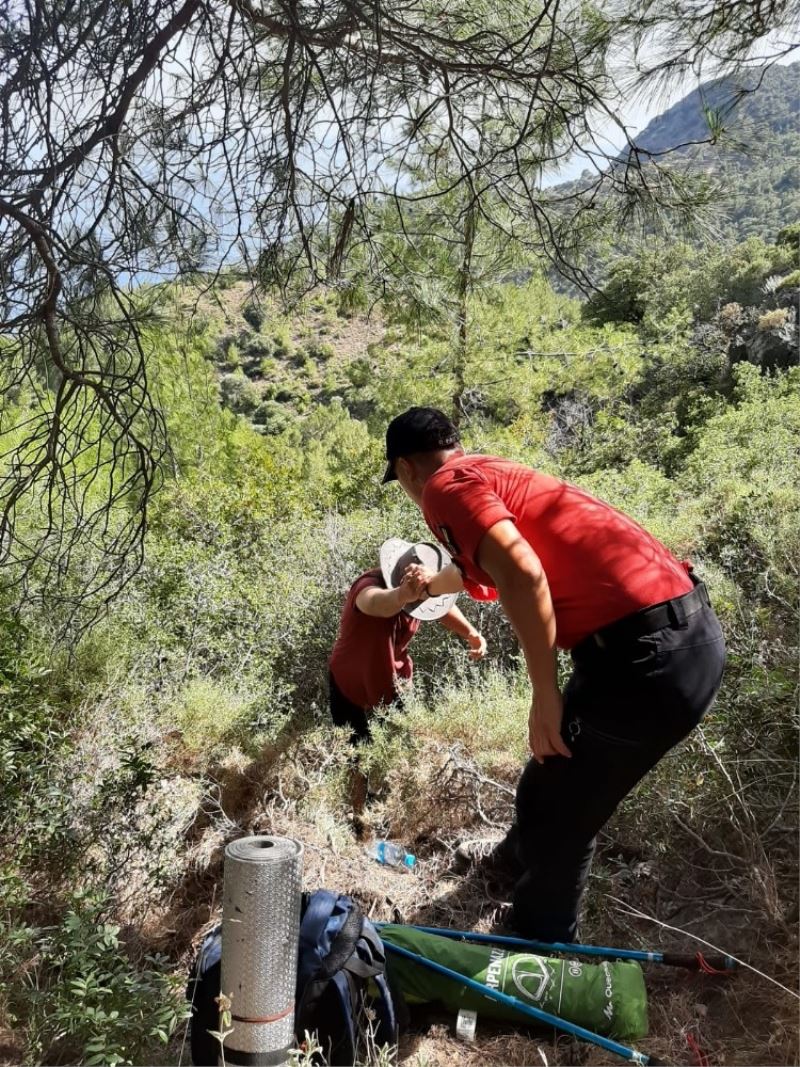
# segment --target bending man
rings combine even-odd
[[[420,508],[430,529],[451,554],[455,563],[432,578],[418,568],[409,568],[408,576],[426,582],[429,595],[465,589],[480,600],[499,597],[524,653],[533,690],[529,719],[529,743],[533,756],[523,772],[516,794],[517,825],[497,854],[517,867],[512,922],[524,936],[551,941],[574,941],[580,902],[592,859],[596,834],[639,780],[701,721],[718,691],[724,664],[724,639],[704,586],[660,543],[629,517],[568,483],[498,457],[465,454],[455,427],[440,410],[414,407],[391,421],[386,433],[387,467],[383,482],[395,480]],[[557,682],[556,647],[570,650],[574,669],[562,695]]]

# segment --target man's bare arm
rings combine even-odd
[[[375,586],[370,586],[360,591],[356,598],[356,607],[365,614],[371,616],[388,618],[398,614],[406,604],[414,602],[424,596],[420,583],[410,576],[405,576],[400,585],[393,589],[386,589]]]
[[[493,526],[483,537],[478,548],[477,563],[492,579],[503,607],[515,631],[524,654],[534,692],[529,721],[529,742],[535,758],[541,762],[545,757],[555,755],[571,755],[560,735],[562,704],[557,682],[556,637],[556,622],[547,579],[538,556],[510,520],[502,520]]]
[[[438,620],[442,626],[463,639],[470,647],[469,657],[473,660],[479,660],[483,658],[487,650],[486,640],[455,605]]]
[[[420,564],[412,564],[407,568],[405,573],[424,585],[429,596],[434,597],[449,593],[461,593],[464,589],[463,579],[456,565],[452,563],[438,572],[432,572]]]

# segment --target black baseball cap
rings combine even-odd
[[[428,452],[451,448],[460,443],[458,430],[449,418],[440,410],[427,407],[412,407],[391,421],[386,430],[386,452],[387,466],[382,482],[386,483],[396,479],[393,462],[398,458],[421,452]]]

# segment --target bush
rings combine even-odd
[[[259,405],[253,416],[253,422],[262,428],[264,434],[270,436],[278,435],[283,432],[291,425],[292,417],[281,404],[272,400],[267,400]]]
[[[275,392],[275,400],[282,404],[297,403],[300,401],[304,391],[301,386],[293,385],[284,385]]]
[[[176,695],[166,713],[168,721],[174,721],[182,733],[182,742],[188,754],[194,756],[202,755],[206,761],[216,755],[224,743],[245,742],[249,739],[253,725],[257,718],[257,701],[252,694],[232,691],[229,687],[206,677],[201,677],[189,681]]]
[[[310,361],[307,349],[302,346],[291,350],[291,353],[285,356],[286,361],[291,366],[299,369],[308,366]]]
[[[240,345],[243,353],[251,360],[263,359],[271,356],[273,351],[273,346],[270,339],[257,334],[244,334],[240,340]]]
[[[345,372],[351,384],[355,388],[363,388],[369,383],[373,375],[373,369],[370,361],[362,357],[355,360],[348,365]]]
[[[784,246],[788,246],[797,256],[800,251],[800,222],[795,222],[781,229],[778,233],[776,239],[776,245]]]
[[[185,1012],[182,983],[169,975],[167,959],[155,956],[142,960],[142,967],[135,966],[120,940],[120,928],[105,918],[108,902],[79,894],[57,926],[47,928],[19,927],[11,932],[10,944],[2,958],[2,980],[12,1021],[26,1026],[27,1063],[78,1063],[93,1065],[156,1063]],[[27,970],[27,981],[8,984],[13,966]]]
[[[332,344],[313,339],[307,346],[308,355],[312,358],[321,362],[326,362],[335,356],[335,350]]]
[[[259,332],[265,320],[265,314],[262,308],[249,301],[244,307],[242,313],[243,318],[252,329]]]
[[[279,359],[288,360],[294,352],[294,345],[287,331],[283,330],[275,333],[272,338],[274,355]]]
[[[220,388],[222,403],[232,411],[238,414],[248,415],[255,411],[261,400],[259,390],[241,374],[227,374],[221,379]]]

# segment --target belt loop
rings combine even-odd
[[[679,629],[684,629],[688,627],[685,608],[681,598],[676,598],[667,602],[667,607],[673,626]]]

